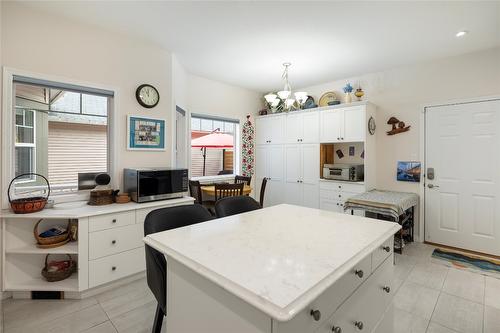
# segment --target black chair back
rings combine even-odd
[[[262,181],[262,182],[260,190],[260,203],[261,207],[264,207],[264,199],[265,191],[267,183],[267,179],[265,176]]]
[[[236,184],[228,184],[222,183],[220,184],[215,184],[215,201],[225,197],[240,196],[244,195],[243,194],[244,183]]]
[[[217,217],[222,217],[229,216],[246,212],[256,210],[261,208],[260,204],[255,200],[249,196],[237,196],[235,197],[229,197],[223,198],[217,201],[215,205],[215,209]]]
[[[242,183],[246,185],[250,186],[251,180],[252,177],[250,175],[249,177],[236,175],[235,178],[235,184]]]
[[[214,219],[207,209],[200,205],[186,205],[159,209],[151,212],[146,216],[144,227],[144,234],[147,235],[154,233],[177,228],[194,224]],[[150,246],[145,245],[147,283],[155,297],[161,310],[166,314],[166,261],[164,255]]]
[[[191,197],[193,197],[195,199],[195,203],[200,204],[202,204],[202,196],[201,185],[199,181],[197,181],[189,180],[189,190]]]

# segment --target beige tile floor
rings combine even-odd
[[[500,279],[493,278],[436,264],[430,261],[433,247],[418,242],[405,247],[404,255],[396,255],[395,278],[396,294],[394,298],[394,329],[396,333],[500,333]],[[151,332],[156,303],[144,280],[140,280],[122,287],[82,300],[46,301],[18,300],[7,300],[3,302],[4,333],[31,332],[41,333],[50,332],[120,333]]]

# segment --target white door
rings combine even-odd
[[[426,165],[425,210],[425,240],[431,242],[500,256],[500,100],[499,100],[427,108],[425,115],[425,145]],[[434,172],[434,180],[431,174],[432,168]]]
[[[268,180],[266,188],[265,201],[268,206],[279,204],[284,202],[283,196],[284,184],[284,153],[283,146],[279,145],[272,145],[267,147],[268,168]]]
[[[320,117],[320,141],[325,143],[330,142],[340,142],[341,113],[343,112],[336,110],[329,110],[327,111],[322,111]]]
[[[302,130],[301,143],[319,143],[319,112],[307,112],[302,114]]]
[[[318,162],[320,158],[319,154],[320,148],[319,144],[303,144],[301,147],[301,165],[302,163],[301,171],[302,197],[303,195],[302,205],[308,207],[315,208],[319,208],[319,180],[320,176],[319,171],[319,166]]]
[[[300,182],[301,180],[301,146],[297,144],[293,145],[286,145],[285,150],[285,191],[284,195],[285,199],[285,203],[289,204],[298,205],[302,205],[302,187]]]
[[[302,115],[300,114],[290,114],[286,116],[285,135],[285,142],[288,143],[299,143],[302,136]]]
[[[367,123],[365,119],[365,106],[356,107],[345,109],[343,113],[343,121],[344,125],[341,129],[341,135],[342,141],[349,142],[354,142],[365,141],[365,137],[367,128]]]

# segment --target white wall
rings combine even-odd
[[[116,88],[118,92],[115,107],[115,135],[110,139],[116,150],[117,183],[121,185],[123,167],[166,166],[171,164],[172,100],[172,62],[170,53],[154,45],[122,35],[110,32],[88,25],[58,17],[53,17],[45,12],[38,13],[17,2],[2,2],[1,24],[3,33],[2,40],[1,65],[11,68]],[[168,149],[164,152],[139,152],[126,150],[126,118],[129,114],[146,116],[166,119],[166,144]],[[145,109],[138,104],[135,98],[135,90],[141,83],[150,83],[158,89],[161,96],[159,104],[154,109]]]
[[[500,96],[500,48],[495,49],[408,66],[385,71],[348,78],[299,89],[309,92],[318,102],[320,96],[325,92],[333,90],[343,98],[342,87],[349,81],[356,89],[358,80],[365,92],[364,99],[369,100],[378,106],[377,113],[377,170],[376,185],[378,189],[384,189],[419,193],[419,184],[396,181],[396,161],[415,160],[422,160],[420,153],[420,116],[424,106],[456,99],[460,99],[496,95]],[[388,136],[384,133],[391,128],[386,123],[391,115],[411,126],[410,131],[393,136]]]

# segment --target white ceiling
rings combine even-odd
[[[41,2],[24,3],[29,6],[149,40],[160,45],[176,54],[188,71],[194,74],[259,91],[278,90],[281,86],[282,62],[291,61],[290,76],[292,87],[300,87],[432,59],[456,55],[494,47],[500,44],[500,2],[421,2],[312,2],[308,1],[282,2],[255,1],[243,2],[153,2],[143,1],[121,2],[112,1],[90,2]],[[465,29],[471,32],[464,38],[455,38],[455,32]]]

